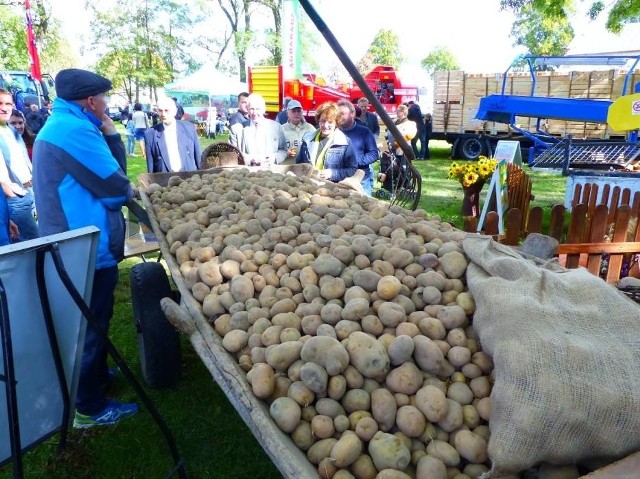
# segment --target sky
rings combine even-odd
[[[522,49],[513,47],[513,41],[509,36],[514,18],[510,12],[500,11],[498,0],[310,0],[313,6],[355,64],[361,58],[380,29],[391,29],[398,35],[401,48],[406,59],[401,69],[410,80],[420,84],[427,75],[420,67],[420,61],[437,47],[444,46],[451,51],[462,69],[468,72],[481,73],[504,72]],[[577,2],[584,7],[573,21],[576,34],[573,53],[620,50],[621,39],[605,31],[602,21],[594,23],[588,22],[584,14],[585,6],[590,2]],[[53,11],[63,23],[63,28],[77,45],[81,43],[77,38],[88,33],[88,23],[82,0],[51,0]],[[321,65],[326,66],[339,61],[318,32],[320,48],[318,54]],[[84,64],[78,66],[87,67],[95,60],[87,56],[82,59]],[[634,45],[624,44],[627,49],[640,49],[640,42],[636,40]],[[100,0],[105,5],[115,0]]]

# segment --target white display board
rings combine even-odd
[[[522,166],[522,156],[520,144],[518,141],[508,140],[499,140],[497,143],[493,158],[499,162],[503,160],[509,163],[513,163],[519,166]]]
[[[98,228],[87,227],[73,231],[6,246],[0,248],[0,275],[7,297],[15,373],[21,446],[23,451],[45,439],[62,428],[63,398],[59,385],[39,297],[36,276],[36,252],[48,244],[57,243],[64,266],[75,287],[88,303],[90,299],[98,240]],[[57,274],[51,255],[47,253],[45,257],[45,275],[49,300],[71,402],[72,414],[79,373],[86,322]],[[11,453],[7,405],[6,382],[0,382],[0,464],[11,461]],[[0,361],[0,375],[6,375],[2,361]],[[0,359],[4,353],[3,346],[0,341]]]

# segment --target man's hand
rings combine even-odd
[[[101,117],[98,118],[103,122],[99,128],[105,136],[113,135],[117,134],[117,129],[116,131],[115,125],[112,119],[107,115],[105,111]]]
[[[292,147],[287,150],[287,156],[288,158],[292,158],[296,156],[297,152],[297,149],[294,147]]]
[[[19,229],[16,224],[12,221],[10,219],[9,223],[10,239],[13,240],[17,240],[19,236]]]

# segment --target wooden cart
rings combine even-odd
[[[223,348],[221,340],[202,313],[200,304],[193,296],[190,290],[185,284],[177,263],[169,251],[169,246],[155,216],[151,202],[145,191],[150,184],[155,183],[166,186],[170,177],[178,175],[185,178],[205,172],[199,171],[186,173],[166,173],[142,174],[139,178],[141,197],[159,244],[160,249],[169,269],[171,276],[181,295],[181,308],[177,311],[168,311],[169,318],[175,326],[188,335],[196,352],[202,360],[212,376],[263,448],[284,477],[297,478],[319,478],[315,466],[309,462],[304,452],[295,445],[289,436],[281,431],[270,417],[267,405],[253,395],[251,388],[246,379],[246,374],[240,367],[235,359]],[[292,172],[300,176],[308,174],[309,165],[292,165],[273,168],[285,172]],[[220,168],[206,171],[206,173],[214,173],[224,170]]]

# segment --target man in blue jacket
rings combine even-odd
[[[33,174],[40,233],[44,236],[92,225],[100,229],[95,271],[93,277],[93,287],[89,307],[93,317],[106,335],[113,309],[115,287],[118,281],[118,262],[123,258],[125,226],[121,208],[135,193],[126,175],[126,154],[124,145],[112,121],[106,113],[107,105],[105,93],[113,87],[108,79],[88,71],[76,69],[66,69],[59,72],[55,79],[58,95],[53,104],[53,113],[37,137],[33,152]],[[76,403],[74,427],[79,428],[113,424],[136,413],[139,407],[135,403],[127,404],[105,398],[103,390],[112,375],[107,367],[106,338],[89,324],[86,331]]]
[[[349,138],[352,148],[356,157],[358,169],[363,170],[364,176],[361,181],[361,185],[365,193],[370,197],[372,193],[373,183],[373,177],[372,164],[378,160],[379,153],[373,133],[365,126],[355,121],[355,107],[349,100],[339,100],[338,105],[341,117],[340,130]]]

